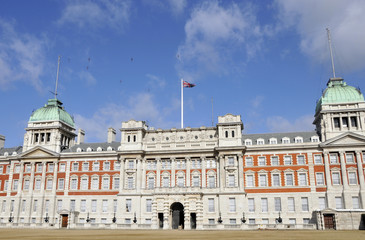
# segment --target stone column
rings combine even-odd
[[[40,212],[40,222],[42,222],[44,216],[45,208],[44,210],[45,196],[46,178],[47,163],[46,162],[42,162],[42,171],[41,186],[41,190],[40,192],[42,197],[39,202]]]
[[[169,223],[171,217],[170,214],[169,203],[170,202],[166,201],[164,203],[164,208],[163,215],[164,213],[163,217],[164,215],[163,229],[168,229],[170,228]]]
[[[184,204],[184,229],[188,229],[187,230],[191,229],[190,222],[190,212],[189,203],[189,199],[185,199]]]
[[[191,176],[190,178],[191,174],[190,172],[191,170],[191,159],[190,157],[186,157],[185,159],[186,163],[186,187],[191,187],[191,178],[190,180]]]
[[[70,177],[71,173],[71,161],[67,161],[66,166],[65,178],[64,193],[65,196],[68,196],[69,184]]]
[[[359,179],[360,189],[360,191],[359,196],[360,194],[361,207],[364,208],[365,204],[365,183],[363,165],[362,152],[360,151],[356,151],[356,155],[357,167]]]
[[[141,178],[141,187],[142,189],[146,189],[146,180],[147,182],[146,175],[146,160],[145,158],[141,158],[142,175]]]
[[[345,155],[345,152],[343,151],[341,151],[339,152],[340,158],[341,171],[343,186],[346,191],[349,188],[347,174]]]
[[[156,158],[157,163],[156,170],[156,187],[159,188],[161,187],[161,160],[160,158]]]
[[[31,174],[30,179],[29,194],[30,198],[29,199],[29,204],[27,204],[31,207],[29,207],[28,222],[29,224],[31,221],[32,209],[33,203],[33,199],[34,183],[34,176],[35,168],[35,164],[33,161],[31,164]]]
[[[239,154],[237,155],[238,159],[238,180],[239,190],[242,191],[244,190],[244,184],[243,167],[243,155],[241,154]]]
[[[224,187],[225,189],[226,183],[225,185],[225,180],[224,163],[224,156],[219,156],[219,170],[217,174],[219,174],[219,186],[221,191],[222,191]]]
[[[17,207],[17,212],[16,217],[14,215],[14,219],[15,217],[17,220],[18,224],[19,222],[19,218],[21,210],[21,206],[22,202],[21,199],[21,194],[23,187],[23,181],[24,167],[24,163],[22,162],[21,161],[20,166],[19,180],[18,187],[17,191],[18,190],[17,194],[18,196],[17,201],[19,202],[15,204]]]
[[[124,181],[125,183],[125,176],[124,174],[125,170],[124,172],[125,166],[125,159],[121,157],[118,159],[120,163],[120,180],[119,193],[123,193],[122,192],[125,186]]]
[[[175,158],[171,158],[171,182],[170,187],[175,187],[175,167],[176,165]]]
[[[329,159],[329,152],[327,151],[325,151],[323,152],[324,156],[324,160],[325,174],[327,190],[326,195],[327,207],[330,208],[334,208],[334,206],[330,200],[330,199],[332,196],[331,191],[333,188],[332,184],[330,168]]]
[[[205,157],[201,157],[201,169],[202,167],[201,171],[202,169],[201,180],[201,186],[202,188],[206,188],[207,184],[206,183],[206,159]]]
[[[142,158],[137,158],[136,161],[136,188],[137,192],[140,192],[141,188],[141,184],[142,180],[141,176],[142,174],[141,162]]]
[[[54,166],[53,178],[52,195],[53,197],[51,201],[50,202],[51,208],[50,217],[49,215],[50,220],[50,224],[51,223],[55,224],[55,220],[57,216],[56,207],[57,209],[56,198],[57,184],[58,180],[57,178],[58,166],[58,162],[56,161],[53,162]]]

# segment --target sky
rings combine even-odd
[[[150,127],[166,129],[180,127],[180,78],[197,85],[193,88],[184,88],[184,126],[194,127],[211,126],[217,123],[217,117],[228,113],[240,115],[244,124],[244,133],[254,133],[308,131],[314,130],[313,119],[316,102],[326,87],[328,79],[333,77],[326,28],[330,29],[337,78],[342,76],[349,85],[365,89],[364,77],[365,71],[365,1],[359,0],[282,0],[242,1],[224,0],[219,1],[179,0],[84,0],[80,1],[54,0],[15,0],[0,2],[0,134],[6,137],[5,147],[21,146],[27,123],[32,112],[46,104],[47,100],[54,97],[58,56],[61,56],[58,90],[58,97],[63,103],[66,110],[74,117],[76,128],[86,130],[86,142],[106,142],[108,127],[121,128],[121,122],[132,119],[146,121]],[[116,139],[120,140],[120,132]]]

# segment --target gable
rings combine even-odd
[[[36,147],[31,149],[21,154],[19,157],[24,158],[43,158],[54,157],[58,156],[58,154],[54,152],[39,146]]]
[[[323,147],[324,146],[328,147],[333,146],[354,146],[365,145],[365,137],[357,134],[351,133],[349,132],[328,140],[320,145]]]

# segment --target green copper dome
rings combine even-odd
[[[323,93],[320,99],[318,100],[316,108],[316,112],[320,109],[321,105],[326,104],[339,103],[362,102],[364,101],[364,97],[360,90],[348,85],[344,82],[342,78],[332,78],[327,82],[327,87]]]
[[[29,122],[48,121],[61,121],[73,127],[75,126],[74,121],[70,114],[66,112],[62,106],[63,103],[57,99],[49,99],[47,104],[44,107],[40,108],[33,112],[29,120]]]

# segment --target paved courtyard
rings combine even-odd
[[[132,230],[134,231],[126,230],[55,230],[33,229],[0,229],[0,239],[20,239],[25,240],[30,239],[34,240],[53,239],[61,240],[65,239],[80,240],[85,239],[89,240],[120,239],[133,239],[140,240],[144,239],[155,240],[162,240],[166,239],[175,240],[210,239],[226,239],[230,240],[247,239],[265,239],[275,240],[296,239],[325,240],[327,239],[334,240],[338,239],[365,240],[365,231],[290,231],[272,230],[250,231],[192,231],[170,230],[166,231],[156,230]]]

